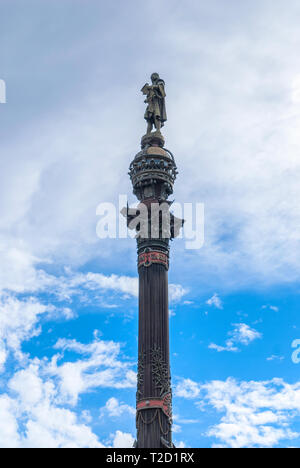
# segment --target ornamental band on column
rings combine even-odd
[[[126,210],[128,228],[136,230],[138,257],[139,287],[139,339],[138,352],[137,407],[136,419],[137,433],[136,448],[174,448],[172,440],[172,403],[169,340],[168,270],[169,266],[169,241],[177,236],[184,221],[177,218],[170,212],[171,202],[167,200],[173,192],[173,186],[178,173],[174,157],[170,151],[164,147],[165,143],[161,130],[167,119],[165,100],[166,96],[165,83],[156,72],[151,75],[151,84],[146,83],[141,90],[144,95],[147,106],[144,117],[147,122],[147,131],[141,140],[141,149],[131,163],[129,172],[134,193],[140,202],[136,210]],[[146,229],[141,229],[140,212],[144,213]],[[154,217],[152,212],[155,205],[158,216]]]

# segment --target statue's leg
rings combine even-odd
[[[159,118],[156,118],[155,121],[155,126],[157,131],[160,132],[161,126],[161,122]]]
[[[149,119],[147,129],[147,134],[151,133],[153,125],[151,121]]]

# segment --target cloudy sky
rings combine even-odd
[[[170,279],[171,361],[174,399],[174,440],[178,447],[300,447],[300,367],[292,361],[293,341],[300,339],[299,309],[300,239],[300,186],[299,182],[300,114],[300,5],[298,0],[210,0],[163,0],[157,3],[134,0],[0,0],[0,79],[6,81],[6,104],[0,104],[1,151],[0,194],[0,447],[131,447],[135,436],[135,403],[137,340],[137,279],[135,242],[131,239],[98,239],[96,209],[100,202],[117,202],[119,194],[127,194],[130,202],[134,201],[127,172],[145,129],[143,98],[139,91],[155,70],[166,80],[168,121],[164,131],[167,147],[174,153],[179,170],[174,197],[177,202],[205,203],[205,245],[199,250],[187,250],[183,238],[172,244]]]

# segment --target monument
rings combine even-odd
[[[166,96],[165,83],[156,72],[151,75],[152,84],[145,84],[141,91],[145,95],[147,130],[141,141],[141,149],[131,163],[129,172],[134,192],[139,201],[138,209],[132,210],[127,207],[126,214],[129,228],[136,230],[138,257],[139,287],[139,332],[138,355],[138,372],[136,402],[136,416],[137,436],[135,448],[173,448],[172,435],[172,399],[170,365],[169,330],[168,280],[170,240],[177,236],[184,222],[170,212],[171,202],[167,200],[173,192],[173,186],[178,173],[174,157],[170,151],[164,147],[166,143],[160,131],[167,119],[165,100]]]

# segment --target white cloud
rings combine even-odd
[[[8,386],[11,396],[4,394],[0,397],[1,416],[0,429],[0,447],[5,448],[98,448],[104,447],[89,427],[78,422],[77,414],[69,410],[58,406],[58,390],[53,381],[41,378],[40,367],[37,359],[36,362],[25,369],[16,373],[10,381]],[[20,431],[19,422],[21,422],[24,430]]]
[[[51,275],[42,270],[35,267],[36,260],[30,257],[26,257],[26,260],[18,263],[14,258],[9,258],[14,266],[12,273],[13,281],[7,281],[7,275],[3,275],[5,279],[1,282],[0,276],[0,291],[4,289],[11,292],[44,293],[49,293],[57,296],[60,301],[71,301],[74,296],[78,296],[84,302],[99,300],[98,293],[111,293],[119,294],[121,298],[126,299],[132,297],[138,297],[138,277],[134,277],[112,274],[108,276],[101,273],[93,273],[89,272],[84,274],[72,271],[70,268],[65,268],[65,274],[60,276]],[[169,284],[169,291],[170,301],[176,302],[181,300],[188,290],[179,284]],[[60,309],[56,309],[59,315],[64,315],[66,319],[73,319],[76,315],[70,308],[66,307]],[[102,306],[108,308],[116,308],[116,304],[107,304],[102,300]],[[25,254],[19,252],[17,258]],[[20,277],[20,281],[16,282],[16,277]],[[8,273],[12,270],[7,265]],[[54,309],[52,309],[53,314],[54,316]]]
[[[235,324],[235,328],[231,334],[232,334],[232,340],[236,343],[240,343],[246,346],[248,345],[255,340],[262,338],[262,334],[248,326],[247,324],[239,323],[240,324]]]
[[[186,446],[184,442],[182,441],[178,441],[180,442],[175,441],[174,443],[175,447],[179,449],[186,448]]]
[[[3,372],[7,358],[7,352],[3,342],[0,342],[0,373]]]
[[[136,412],[136,409],[126,404],[118,402],[120,401],[116,398],[112,397],[107,401],[105,406],[100,410],[100,417],[102,417],[106,414],[111,417],[117,417],[117,418],[121,417],[124,413],[128,413],[132,416],[135,416]]]
[[[60,340],[55,347],[63,352],[68,350],[83,356],[75,362],[64,361],[62,365],[57,364],[63,355],[55,355],[50,362],[45,358],[41,360],[36,358],[28,361],[23,369],[16,372],[7,384],[7,393],[3,393],[0,397],[1,420],[0,425],[0,448],[100,448],[104,446],[89,426],[92,422],[92,416],[88,410],[84,410],[77,414],[76,408],[71,410],[70,405],[75,408],[79,395],[97,387],[127,388],[136,387],[136,374],[129,368],[132,364],[119,360],[120,345],[116,343],[100,341],[96,336],[95,341],[88,344],[82,344],[74,340]],[[109,417],[118,417],[126,413],[133,417],[135,413],[135,409],[124,403],[120,403],[117,399],[112,398],[107,401],[104,409]],[[113,447],[130,447],[133,443],[132,435],[117,431],[113,437],[111,443]]]
[[[294,79],[292,83],[292,102],[296,104],[300,102],[300,75],[297,75]]]
[[[114,274],[110,276],[106,276],[102,274],[89,273],[85,274],[76,274],[70,278],[60,278],[58,282],[58,293],[66,296],[67,297],[77,292],[80,287],[92,291],[100,290],[109,291],[114,291],[120,293],[128,294],[134,297],[138,297],[138,277],[119,276]],[[178,284],[170,284],[169,287],[170,301],[180,301],[184,295],[188,292],[185,288]]]
[[[5,295],[0,296],[0,338],[1,342],[0,355],[0,361],[2,370],[9,352],[12,352],[16,358],[21,359],[24,357],[21,350],[21,343],[39,334],[41,330],[40,329],[38,323],[42,315],[44,315],[49,311],[51,311],[51,306],[47,306],[42,304],[35,299],[31,298],[22,301],[5,294]]]
[[[18,447],[20,443],[20,439],[18,431],[18,424],[17,420],[15,416],[17,405],[15,401],[6,395],[0,395],[0,410],[1,414],[0,423],[0,448],[14,448]]]
[[[170,284],[169,287],[169,291],[170,299],[171,303],[173,300],[174,302],[179,301],[183,298],[182,297],[188,293],[188,290],[180,285],[176,284]]]
[[[299,199],[299,160],[298,156],[299,134],[298,86],[300,69],[295,46],[300,33],[296,29],[295,20],[300,8],[293,2],[283,18],[281,9],[270,2],[257,2],[249,16],[249,8],[220,10],[220,2],[212,2],[210,6],[194,5],[185,12],[179,9],[174,15],[170,30],[165,32],[166,47],[175,48],[181,64],[181,69],[175,65],[170,74],[176,76],[177,81],[172,80],[171,91],[174,95],[178,88],[177,82],[186,83],[175,101],[170,100],[170,112],[174,114],[176,120],[169,131],[169,138],[179,154],[188,154],[178,163],[189,183],[177,185],[177,198],[197,200],[201,186],[202,198],[206,205],[206,243],[202,250],[183,266],[184,272],[193,271],[205,270],[209,277],[202,274],[202,279],[212,285],[212,280],[230,288],[241,288],[245,284],[257,285],[258,280],[264,283],[272,283],[296,280],[300,273],[297,263],[299,244],[299,221],[300,211],[295,200]],[[210,19],[209,26],[203,23],[199,29],[198,21],[201,17]],[[189,116],[182,121],[182,109],[189,108]],[[189,25],[178,30],[179,21]],[[201,122],[201,135],[197,140],[193,137],[199,134],[199,122]],[[264,30],[267,23],[270,33],[267,38]],[[199,159],[199,150],[206,156]],[[254,27],[256,32],[254,40],[252,33]]]
[[[131,369],[132,363],[121,361],[120,356],[120,347],[119,343],[102,341],[96,338],[94,342],[89,344],[81,344],[74,340],[69,340],[63,339],[58,341],[54,348],[64,351],[72,351],[84,357],[73,362],[66,362],[58,363],[62,358],[61,354],[54,356],[50,363],[45,368],[46,372],[59,378],[60,395],[63,401],[68,401],[69,404],[76,405],[80,394],[102,387],[107,388],[115,388],[119,389],[136,387],[136,373]]]
[[[226,352],[236,352],[240,349],[236,346],[240,344],[247,346],[254,341],[262,338],[262,334],[256,330],[248,326],[247,324],[240,323],[238,324],[234,324],[234,330],[228,333],[230,337],[226,342],[226,346],[220,346],[214,343],[209,344],[209,348],[220,352],[228,351]]]
[[[275,379],[265,382],[238,382],[232,379],[225,381],[213,381],[202,386],[204,397],[209,404],[215,407],[217,411],[226,413],[218,424],[210,428],[207,435],[215,437],[227,446],[235,448],[240,447],[275,447],[282,441],[298,438],[299,434],[293,432],[290,426],[295,416],[299,414],[300,390],[299,383],[292,385],[286,384],[282,379]]]
[[[85,423],[89,424],[92,422],[92,418],[93,419],[91,414],[89,410],[83,410],[81,414],[81,418]]]
[[[68,308],[59,308],[49,304],[42,304],[37,298],[33,297],[27,299],[21,300],[4,292],[0,297],[0,370],[3,370],[7,358],[10,352],[13,353],[15,358],[22,360],[26,358],[21,349],[22,342],[27,341],[41,333],[41,319],[58,319],[62,318],[68,320],[74,318],[75,314]]]
[[[110,276],[106,276],[102,274],[98,273],[89,273],[85,274],[78,274],[68,280],[67,277],[65,284],[66,290],[74,293],[78,288],[82,287],[89,290],[94,291],[98,289],[103,290],[110,291],[110,290],[131,295],[137,297],[138,293],[138,277],[133,277],[119,276],[114,274]]]
[[[294,431],[292,427],[293,421],[300,416],[300,382],[289,384],[282,379],[275,379],[267,381],[238,381],[229,377],[226,381],[211,381],[205,384],[201,384],[184,378],[179,384],[179,389],[184,386],[184,392],[175,392],[176,397],[194,398],[196,406],[202,411],[205,405],[210,405],[219,413],[223,413],[219,422],[210,427],[206,436],[217,438],[219,442],[212,447],[218,446],[235,448],[244,447],[275,447],[289,440],[299,438],[300,434]]]
[[[190,379],[183,379],[178,382],[178,383],[175,388],[174,392],[175,396],[190,399],[196,398],[200,393],[200,389],[198,384]]]
[[[215,293],[211,298],[206,301],[206,304],[210,305],[208,306],[213,306],[219,309],[223,309],[223,305],[221,300],[217,293]]]
[[[271,305],[265,305],[261,308],[270,310],[276,312],[280,311],[279,310],[279,307]]]
[[[113,438],[112,444],[113,448],[132,448],[135,440],[131,434],[122,432],[122,431],[117,430]]]
[[[231,340],[229,340],[226,342],[226,346],[221,346],[214,343],[212,343],[207,347],[210,349],[215,350],[218,352],[225,352],[223,351],[232,352],[237,352],[240,350],[235,346],[234,346]]]
[[[46,281],[46,277],[47,276],[34,267],[38,260],[26,249],[26,247],[21,240],[14,243],[14,239],[4,239],[0,236],[0,256],[2,268],[0,274],[0,292],[7,290],[20,293],[31,291],[35,291],[40,288],[41,283],[44,287]]]
[[[158,11],[147,16],[148,6],[134,8],[135,24],[144,24],[145,18],[151,30],[154,25],[161,53],[156,65],[161,67],[167,82],[169,115],[173,116],[164,130],[171,149],[176,151],[177,162],[182,175],[176,186],[176,198],[199,202],[199,185],[206,205],[206,244],[200,252],[190,256],[181,255],[181,241],[173,242],[179,258],[185,258],[182,274],[192,276],[201,269],[201,280],[206,283],[213,279],[228,287],[242,287],[247,283],[289,281],[299,278],[298,250],[299,200],[299,114],[298,110],[299,70],[296,44],[299,33],[295,19],[299,8],[294,1],[284,13],[269,2],[254,6],[249,16],[249,8],[226,9],[213,1],[209,5],[193,2],[186,11],[182,7],[173,12],[166,28],[159,23]],[[111,47],[110,63],[104,74],[100,73],[99,64],[89,60],[89,76],[97,77],[83,91],[81,79],[75,80],[72,68],[62,84],[60,74],[53,73],[52,80],[60,85],[63,109],[60,98],[45,118],[26,122],[22,132],[17,132],[17,138],[5,138],[3,142],[3,163],[5,170],[1,177],[1,254],[0,287],[8,287],[12,290],[28,289],[45,280],[37,267],[38,262],[55,261],[55,265],[71,264],[75,269],[96,256],[119,265],[119,258],[127,258],[133,242],[99,241],[95,233],[95,209],[100,201],[113,201],[119,192],[128,193],[128,180],[124,176],[144,128],[142,100],[136,95],[139,89],[125,69],[119,53],[120,47]],[[69,56],[78,56],[78,63],[84,63],[103,39],[106,29],[97,27],[86,34],[70,33]],[[148,39],[144,38],[129,61],[129,69],[136,72],[136,84],[144,79],[144,69],[136,66],[143,58]],[[53,55],[50,43],[45,43],[43,53],[36,57],[41,65],[46,57],[52,62],[60,63],[61,57],[59,53]],[[64,90],[69,89],[73,88],[84,92],[76,101],[64,97]],[[119,22],[114,23],[117,30],[126,30],[121,6]],[[141,36],[139,27],[128,40],[135,44]],[[171,3],[167,2],[160,11],[170,18]],[[119,108],[130,109],[133,118],[124,119]],[[165,55],[176,55],[177,60],[165,67]],[[116,67],[122,74],[122,80],[107,79],[116,77]],[[11,111],[17,117],[21,107],[12,106]],[[110,157],[99,159],[99,148]],[[24,69],[24,75],[19,75],[20,84],[28,74]],[[22,37],[22,32],[14,30],[14,37]],[[269,25],[270,34],[266,37],[265,24]],[[11,125],[9,132],[16,135],[15,128]],[[77,42],[78,36],[82,39],[79,51]],[[22,26],[28,31],[31,22]],[[39,105],[40,99],[30,105]]]
[[[174,421],[179,424],[199,424],[200,421],[197,419],[189,419],[183,418],[176,414],[173,414],[173,421]],[[196,383],[193,384],[197,385]],[[180,396],[179,394],[178,396]]]
[[[172,428],[172,432],[178,434],[176,433],[180,433],[182,430],[181,426],[180,426],[177,424],[173,424]]]
[[[284,356],[273,355],[269,357],[268,356],[267,361],[283,361],[285,359]]]

